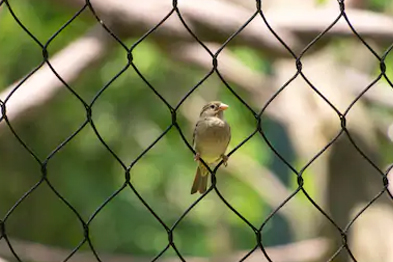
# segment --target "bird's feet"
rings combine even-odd
[[[222,157],[223,163],[224,166],[227,167],[228,163],[227,164],[228,158],[229,157],[223,154],[221,157]]]
[[[199,161],[200,159],[200,154],[198,153],[196,153],[194,157],[194,161]]]

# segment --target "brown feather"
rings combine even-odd
[[[191,191],[191,194],[193,194],[199,191],[202,195],[207,189],[208,177],[209,173],[205,166],[200,166],[204,164],[202,164],[197,167],[197,169],[196,174],[194,180]]]
[[[201,178],[199,166],[198,165],[196,173],[192,187],[191,192],[191,194],[193,194],[199,191],[199,186]]]

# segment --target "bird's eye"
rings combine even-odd
[[[211,105],[210,108],[215,109],[215,105]]]

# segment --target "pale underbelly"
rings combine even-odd
[[[199,136],[196,142],[196,150],[200,155],[203,160],[208,163],[213,163],[220,160],[221,156],[225,153],[228,143],[229,138],[222,137],[222,130],[217,130],[211,130],[210,134],[204,134],[201,136]]]

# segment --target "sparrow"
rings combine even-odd
[[[224,119],[224,112],[229,106],[219,101],[213,101],[208,103],[202,108],[199,119],[196,124],[193,134],[193,147],[196,153],[194,160],[199,162],[194,180],[191,191],[191,195],[199,191],[202,195],[206,191],[207,187],[209,171],[206,167],[200,160],[200,157],[209,166],[220,161],[222,158],[224,166],[227,166],[227,162],[228,158],[225,153],[231,138],[231,132],[229,124]]]

